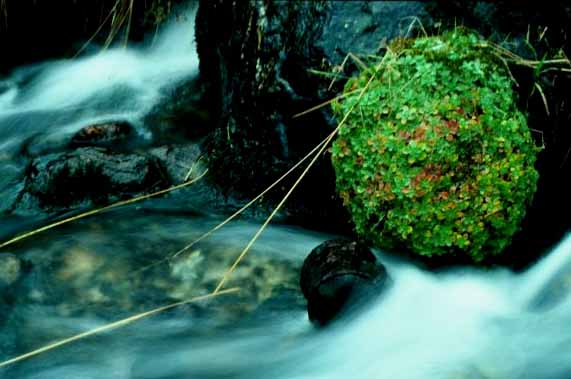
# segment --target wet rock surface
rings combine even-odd
[[[109,152],[104,149],[86,147],[77,149],[71,152],[49,154],[36,159],[28,166],[23,195],[19,203],[20,208],[32,208],[36,201],[42,209],[52,209],[69,210],[82,206],[107,204],[114,200],[123,199],[139,193],[147,192],[166,187],[169,181],[161,164],[153,157],[137,154],[125,154]]]
[[[322,51],[331,67],[339,65],[346,59],[349,53],[357,55],[376,54],[382,54],[384,46],[391,40],[396,37],[413,35],[419,24],[425,27],[431,27],[434,21],[429,12],[430,2],[412,1],[386,1],[374,2],[352,1],[350,2],[340,2],[331,4],[327,19],[324,23],[323,31],[314,43],[316,48]]]
[[[389,277],[384,266],[378,262],[375,256],[366,246],[359,243],[341,239],[325,241],[310,252],[305,260],[301,271],[300,284],[303,293],[307,300],[307,308],[309,319],[319,325],[324,325],[329,323],[358,304],[362,304],[379,295],[389,283]]]
[[[134,133],[132,126],[126,122],[109,122],[111,123],[96,124],[87,126],[79,130],[71,139],[71,147],[96,146],[114,145],[122,142],[126,142],[127,138]]]
[[[189,186],[159,197],[145,204],[154,209],[160,209],[166,212],[193,215],[227,215],[242,207],[246,200],[241,200],[222,194],[212,182],[207,174],[207,161],[200,143],[189,141],[155,147],[147,145],[137,149],[114,145],[106,147],[95,146],[79,147],[63,152],[40,155],[27,162],[23,159],[18,165],[2,166],[6,171],[0,182],[1,239],[6,240],[23,231],[43,226],[55,218],[62,217],[74,212],[101,207],[180,184],[202,177]],[[243,212],[247,218],[259,220],[267,216],[269,211],[265,207],[254,206]],[[276,221],[283,218],[278,215]]]
[[[307,67],[320,68],[320,56],[311,50],[311,43],[320,33],[328,3],[323,1],[281,3],[277,2],[236,4],[219,1],[209,2],[205,1],[200,3],[196,24],[197,49],[199,54],[201,76],[208,86],[206,93],[217,127],[209,139],[208,149],[212,177],[225,193],[245,197],[255,196],[327,135],[330,127],[319,112],[304,118],[292,118],[295,113],[306,109],[319,101],[314,90],[317,78],[307,72]],[[343,212],[332,198],[334,185],[332,170],[329,165],[319,163],[288,202],[290,215],[300,214],[296,221],[303,224],[324,216]],[[264,198],[270,203],[280,197],[294,180],[288,180]],[[233,27],[212,28],[214,24]],[[315,188],[323,189],[317,195]]]
[[[153,148],[148,151],[150,155],[157,158],[163,165],[171,183],[177,184],[182,183],[190,178],[195,177],[204,172],[207,168],[203,159],[203,154],[202,150],[198,144],[185,144],[181,145],[170,145]]]

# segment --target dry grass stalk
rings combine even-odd
[[[321,146],[316,153],[314,153],[313,158],[272,212],[267,218],[233,263],[230,268],[226,271],[216,287],[213,294],[219,293],[230,278],[232,274],[244,258],[275,215],[287,200],[317,160],[325,151],[328,146],[340,129],[345,123],[349,116],[360,102],[363,96],[376,76],[377,73],[384,64],[385,58],[383,58],[376,67],[374,72],[369,79],[365,86],[362,88],[356,101],[344,116],[337,126],[318,146]]]
[[[237,292],[240,288],[231,288],[226,290],[197,297],[160,307],[141,313],[131,316],[127,318],[98,327],[59,341],[55,342],[14,358],[1,362],[0,363],[0,368],[25,360],[50,351],[60,347],[94,335],[110,331],[114,329],[126,326],[134,322],[180,306],[209,299],[222,295]]]
[[[0,249],[38,234],[62,225],[100,213],[119,207],[131,204],[168,193],[189,186],[202,178],[208,172],[207,168],[201,175],[191,180],[175,186],[149,194],[118,202],[112,204],[101,208],[91,210],[44,226],[22,234],[0,244]]]

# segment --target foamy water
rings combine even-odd
[[[0,83],[0,150],[18,149],[22,141],[34,136],[38,143],[46,145],[46,139],[54,143],[73,133],[83,126],[100,122],[121,120],[130,122],[137,127],[140,134],[148,138],[152,137],[149,130],[142,125],[141,118],[163,99],[168,88],[196,76],[198,72],[198,61],[194,39],[194,28],[195,4],[191,4],[188,9],[169,23],[151,43],[127,47],[114,47],[86,57],[51,61],[17,69],[11,76]]]
[[[168,313],[99,336],[90,338],[16,364],[5,371],[6,377],[29,378],[263,378],[305,379],[380,378],[429,379],[459,378],[544,379],[569,379],[571,372],[571,297],[564,291],[562,296],[557,288],[567,285],[571,277],[571,237],[566,237],[557,248],[527,272],[516,274],[504,269],[484,270],[465,268],[438,274],[425,271],[406,262],[378,253],[394,283],[383,295],[356,314],[352,314],[323,330],[314,330],[303,310],[295,310],[263,315],[254,321],[196,337],[192,332],[205,321]],[[300,264],[306,254],[329,236],[312,233],[301,229],[273,226],[263,235],[252,254],[271,255]],[[92,318],[64,318],[46,306],[41,312],[20,310],[34,327],[38,336],[56,330],[70,336],[113,320]],[[239,223],[221,231],[211,240],[242,247],[256,230],[257,224]],[[534,306],[538,298],[551,299],[549,308]],[[119,238],[110,230],[104,233],[110,239]],[[183,230],[182,224],[179,229],[172,229],[173,237]],[[143,238],[134,229],[131,238]],[[189,223],[201,223],[197,218]],[[81,235],[87,241],[90,235]]]
[[[173,359],[179,363],[179,375],[183,378],[181,365],[191,372],[213,373],[211,377],[241,377],[239,372],[248,372],[258,379],[263,377],[296,379],[389,378],[419,379],[470,378],[486,379],[491,378],[513,379],[520,378],[567,379],[571,377],[571,295],[551,299],[552,306],[548,310],[536,309],[528,296],[532,292],[535,299],[553,297],[558,285],[567,285],[571,279],[571,237],[567,238],[542,261],[525,273],[515,274],[503,269],[490,270],[460,269],[444,274],[429,273],[405,263],[384,259],[395,285],[386,294],[361,314],[342,321],[327,330],[309,335],[303,333],[300,319],[274,320],[290,327],[290,334],[298,333],[297,338],[273,332],[275,326],[260,327],[257,337],[251,335],[235,342],[223,339],[206,347],[188,346],[160,357],[157,361]]]

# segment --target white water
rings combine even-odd
[[[141,135],[150,138],[152,133],[141,124],[141,118],[163,99],[168,88],[197,75],[198,61],[194,39],[194,18],[196,6],[192,4],[182,17],[178,17],[162,30],[153,43],[144,44],[127,48],[115,47],[86,57],[60,60],[19,68],[8,78],[0,81],[0,151],[14,150],[29,137],[34,136],[40,145],[48,144],[46,140],[57,143],[86,125],[107,121],[125,120],[138,127]]]
[[[273,378],[296,379],[392,378],[405,379],[571,379],[571,297],[568,293],[571,276],[571,237],[567,237],[561,244],[537,265],[524,273],[516,274],[500,269],[486,271],[466,268],[439,274],[424,271],[405,262],[379,254],[394,282],[387,293],[358,314],[342,320],[323,331],[314,331],[303,311],[296,311],[264,316],[254,324],[246,324],[237,330],[222,330],[209,336],[196,337],[188,334],[197,326],[191,318],[176,316],[155,317],[101,337],[94,337],[16,365],[7,377],[52,379],[71,378]],[[297,229],[271,227],[263,236],[252,253],[278,255],[300,263],[305,254],[327,237]],[[68,336],[102,324],[107,320],[87,319],[67,319],[48,313],[29,315],[38,330],[64,330]],[[243,246],[257,226],[243,223],[223,230],[213,240]],[[533,306],[539,298],[550,299],[548,308]],[[556,296],[559,287],[567,288],[563,296]]]
[[[406,265],[390,266],[389,271],[395,280],[395,285],[388,296],[358,318],[322,336],[316,345],[336,347],[320,355],[317,361],[312,363],[308,373],[301,369],[298,378],[419,378],[571,378],[571,295],[561,300],[549,310],[539,311],[533,307],[529,294],[536,298],[552,296],[549,286],[571,280],[571,238],[567,237],[549,257],[526,273],[517,275],[501,270],[485,272],[467,269],[442,275],[434,275]],[[322,371],[319,367],[327,367],[334,362],[332,369]]]
[[[531,292],[534,298],[552,296],[557,283],[562,284],[571,282],[571,237],[567,237],[548,257],[527,272],[517,275],[505,270],[482,271],[474,269],[459,270],[439,275],[423,271],[406,263],[383,258],[395,283],[389,292],[357,317],[341,321],[330,329],[314,334],[306,334],[309,328],[305,315],[286,315],[237,335],[223,335],[212,341],[184,341],[142,364],[143,378],[170,377],[185,377],[185,373],[192,373],[191,377],[237,377],[302,379],[386,378],[419,379],[539,379],[571,379],[571,296],[555,298],[548,310],[535,309],[527,296]],[[305,242],[304,251],[309,251],[317,242],[299,233],[294,239]],[[279,231],[270,230],[265,240],[280,238]],[[288,249],[295,257],[304,252],[294,248]]]
[[[459,378],[488,379],[571,379],[571,295],[552,299],[549,309],[535,309],[533,299],[551,297],[558,284],[571,288],[571,237],[567,237],[549,256],[527,272],[517,275],[505,270],[484,271],[473,269],[457,270],[439,275],[423,271],[406,263],[383,258],[394,281],[394,285],[387,294],[358,316],[341,322],[320,333],[305,335],[308,327],[305,315],[275,320],[236,337],[231,335],[204,344],[187,341],[147,362],[144,377],[183,377],[187,371],[198,377],[243,377],[264,378],[313,379],[376,378],[429,379]],[[315,242],[300,234],[295,239],[306,243],[304,251],[309,251]],[[275,231],[269,231],[268,239],[279,238]],[[158,369],[157,362],[167,363]],[[302,252],[292,249],[295,256]],[[173,370],[164,372],[164,366]]]
[[[467,268],[439,274],[434,274],[381,254],[394,283],[388,292],[360,313],[319,332],[312,329],[304,312],[294,311],[265,317],[257,323],[232,332],[221,331],[204,339],[187,335],[196,326],[194,320],[174,315],[150,319],[104,336],[88,339],[31,359],[0,372],[2,378],[74,379],[117,378],[246,378],[323,379],[368,378],[413,379],[571,379],[571,298],[568,294],[571,274],[571,240],[569,236],[550,254],[527,272],[517,275],[505,270],[486,271]],[[119,48],[81,59],[51,62],[18,70],[1,85],[0,100],[0,153],[16,149],[24,140],[35,135],[48,139],[70,134],[82,125],[117,118],[125,119],[140,127],[141,134],[148,135],[149,131],[139,122],[145,113],[162,99],[164,89],[196,74],[197,64],[192,35],[192,12],[185,22],[176,22],[160,36],[154,46],[144,45],[125,50]],[[270,227],[252,253],[280,255],[299,263],[308,252],[327,237],[279,227]],[[46,307],[44,314],[34,311],[27,316],[37,330],[60,330],[69,336],[103,324],[111,320],[62,318]],[[256,230],[253,224],[225,228],[216,238],[242,247]],[[564,296],[556,296],[556,289],[562,287]]]

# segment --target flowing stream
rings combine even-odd
[[[516,274],[505,269],[458,268],[434,274],[389,254],[377,252],[393,281],[389,290],[366,307],[322,330],[315,330],[307,320],[304,300],[298,287],[299,271],[305,255],[330,236],[290,226],[269,226],[227,286],[242,289],[211,300],[185,305],[0,368],[0,378],[14,379],[177,378],[235,378],[334,379],[357,378],[441,379],[571,379],[571,237],[567,237],[528,271]],[[178,210],[168,199],[152,200],[65,225],[11,247],[6,251],[19,257],[28,265],[7,306],[0,306],[0,362],[65,338],[160,306],[209,293],[257,229],[256,223],[234,222],[178,257],[173,254],[219,222],[219,217]],[[171,87],[197,76],[197,56],[192,42],[194,9],[165,28],[153,43],[122,49],[116,48],[85,58],[55,61],[20,69],[0,81],[0,191],[13,186],[24,164],[20,159],[23,149],[32,156],[64,147],[69,137],[83,126],[103,121],[126,120],[136,127],[142,139],[153,140],[153,128],[145,123],[145,116],[168,95]],[[22,230],[26,225],[1,222],[2,235]]]

